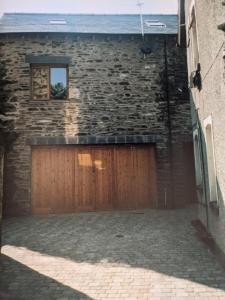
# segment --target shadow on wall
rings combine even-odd
[[[14,260],[7,256],[2,254],[1,257],[1,268],[4,273],[4,270],[10,270],[10,274],[14,274],[14,277],[10,276],[11,277],[7,276],[7,271],[6,271],[5,276],[1,276],[0,287],[0,299],[8,300],[17,299],[17,300],[32,299],[38,296],[38,299],[54,299],[65,298],[78,299],[91,300],[92,298],[63,284],[41,274]]]

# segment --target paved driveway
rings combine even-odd
[[[1,278],[1,294],[0,299],[26,299],[30,300],[73,299],[113,299],[168,300],[199,299],[210,300],[225,299],[225,274],[213,256],[195,236],[195,232],[189,222],[196,217],[192,209],[164,211],[151,210],[97,213],[91,213],[26,217],[27,218],[14,218],[6,220],[3,227],[2,269],[0,274]]]

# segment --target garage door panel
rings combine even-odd
[[[51,199],[51,192],[49,184],[50,173],[51,173],[50,167],[50,163],[51,159],[49,150],[47,149],[42,150],[41,152],[39,148],[37,148],[32,151],[32,172],[33,176],[32,180],[33,184],[32,185],[33,207],[33,212],[36,213],[47,213],[51,212],[51,204],[49,200]]]
[[[74,178],[75,184],[75,206],[77,211],[95,211],[95,180],[94,157],[94,150],[90,147],[79,147],[74,150],[74,154],[75,160],[74,164],[75,170]]]
[[[154,148],[143,146],[131,146],[129,147],[119,147],[115,148],[115,156],[116,184],[115,188],[116,196],[116,207],[123,209],[131,209],[146,208],[155,207],[156,197],[156,176],[154,152]]]
[[[60,147],[57,149],[51,149],[51,168],[50,166],[51,172],[49,182],[51,193],[51,199],[50,197],[52,212],[56,213],[59,212],[70,212],[74,210],[74,195],[73,191],[74,187],[74,165],[73,148]]]
[[[149,178],[151,179],[151,184],[147,186],[149,186],[149,190],[151,197],[151,207],[153,208],[157,208],[157,174],[156,165],[155,152],[155,148],[154,147],[150,148],[150,154],[148,157],[148,166],[149,166],[148,170],[149,174]]]
[[[133,165],[132,167],[133,161],[133,155],[131,147],[129,149],[124,147],[115,147],[114,150],[115,175],[115,198],[114,203],[116,208],[121,209],[127,209],[136,206],[134,205],[135,199],[132,191],[133,179]]]
[[[140,148],[134,148],[133,153],[133,173],[134,179],[132,188],[134,196],[136,200],[136,208],[144,208],[155,207],[156,197],[156,173],[154,155],[154,148],[146,147]]]
[[[108,145],[106,146],[38,146],[32,148],[32,207],[34,213],[58,213],[80,211],[111,210],[112,209],[131,209],[152,208],[156,206],[157,201],[155,156],[154,147],[150,146],[132,145],[121,146],[115,145]]]
[[[99,210],[108,210],[113,209],[113,189],[114,185],[113,178],[113,148],[111,147],[95,147],[94,163],[95,175],[95,189],[96,209]]]

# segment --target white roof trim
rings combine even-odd
[[[49,24],[56,25],[66,25],[67,23],[65,19],[52,19],[54,20],[49,20]]]

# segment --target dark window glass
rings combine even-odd
[[[67,68],[63,68],[57,67],[59,68],[53,67],[51,67],[50,70],[50,76],[51,94],[51,99],[66,99],[67,97]]]

